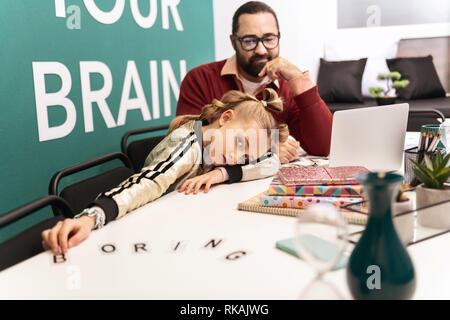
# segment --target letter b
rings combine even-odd
[[[33,73],[37,119],[38,127],[39,141],[44,141],[56,139],[69,135],[75,126],[76,120],[76,110],[74,104],[67,96],[71,89],[71,76],[69,71],[64,64],[57,62],[32,62]],[[50,128],[48,118],[48,106],[62,106],[66,112],[66,119],[62,125],[51,127]],[[45,76],[47,74],[54,74],[60,77],[62,83],[61,88],[58,92],[50,93],[46,93]]]

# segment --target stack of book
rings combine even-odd
[[[270,183],[268,190],[257,195],[248,200],[243,202],[238,205],[238,209],[255,212],[294,216],[296,216],[304,209],[312,205],[320,203],[328,203],[333,205],[338,208],[346,204],[356,204],[352,207],[355,209],[361,208],[361,203],[364,199],[363,188],[355,179],[356,174],[368,171],[365,167],[346,167],[326,168],[322,167],[310,168],[282,168]],[[367,222],[367,216],[362,214],[346,211],[344,215],[349,223],[364,224]]]
[[[290,208],[298,208],[303,209],[318,203],[328,203],[338,207],[346,204],[355,203],[360,203],[363,199],[363,189],[361,185],[357,184],[327,185],[287,185],[283,183],[279,176],[276,176],[271,182],[268,190],[261,195],[260,202],[262,206]]]

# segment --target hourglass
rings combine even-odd
[[[331,204],[318,204],[310,207],[299,215],[296,225],[295,232],[296,236],[294,241],[298,256],[315,269],[317,273],[315,278],[301,294],[299,299],[342,299],[341,295],[331,284],[326,282],[322,277],[331,270],[336,270],[345,266],[348,259],[348,255],[344,253],[347,245],[348,228],[346,220],[338,210]]]

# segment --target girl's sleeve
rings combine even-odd
[[[129,212],[158,198],[162,195],[175,183],[177,179],[189,173],[196,165],[200,164],[201,158],[201,149],[196,136],[192,131],[187,134],[181,128],[176,130],[162,141],[149,155],[141,172],[133,175],[115,188],[101,194],[95,202],[90,205],[98,205],[105,211],[106,219],[106,223],[112,220],[120,218]]]
[[[239,181],[246,181],[265,178],[276,174],[281,166],[279,158],[275,153],[269,152],[256,160],[244,165],[224,166],[229,176],[227,183],[231,183]]]
[[[278,171],[281,165],[278,156],[274,153],[270,152],[265,155],[256,161],[251,162],[248,164],[242,167],[242,177],[241,181],[246,181],[265,178],[271,176],[275,175]]]

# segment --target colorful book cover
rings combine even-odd
[[[296,217],[302,213],[305,209],[291,208],[269,207],[265,206],[261,206],[260,202],[260,198],[263,193],[261,193],[256,195],[245,201],[238,203],[238,209],[245,211],[258,213],[278,215]],[[363,213],[355,212],[340,208],[340,211],[348,223],[360,225],[364,225],[367,223],[368,215]]]
[[[322,203],[328,203],[333,205],[338,208],[343,205],[352,203],[356,204],[352,207],[356,209],[360,208],[357,203],[363,201],[363,197],[335,197],[313,196],[288,196],[270,195],[265,193],[260,196],[260,204],[263,206],[275,207],[292,208],[296,208],[303,209],[315,204]]]
[[[360,185],[322,185],[300,186],[288,186],[284,185],[278,176],[275,176],[270,184],[268,191],[268,195],[295,196],[311,196],[334,197],[363,197],[363,187]]]

